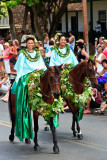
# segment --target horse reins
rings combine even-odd
[[[90,79],[97,79],[97,77],[89,77],[89,72],[87,72],[87,78]],[[88,69],[87,68],[89,67],[86,66],[86,72]]]
[[[52,91],[50,96],[46,95],[43,91],[41,91],[44,96],[49,98],[53,97],[52,93],[53,95],[53,91]],[[52,85],[59,85],[59,83],[55,83]],[[55,71],[49,71],[49,72],[53,73],[51,72],[55,73]],[[50,87],[51,89],[51,84]]]
[[[87,64],[86,67],[86,71],[88,80],[89,79],[98,79],[95,77],[91,77],[89,78],[89,72],[87,72]],[[84,86],[84,84],[74,80],[71,76],[69,77],[75,82],[79,84]]]
[[[49,98],[51,98],[51,96],[54,96],[52,95],[53,91],[52,91],[50,96],[46,95],[43,91],[41,91],[43,95]],[[58,83],[54,83],[54,85],[60,85]],[[51,86],[50,87],[51,89]]]

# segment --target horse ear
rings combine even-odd
[[[89,64],[90,62],[94,65],[95,65],[95,61],[89,58],[88,61]]]
[[[62,69],[63,64],[56,67],[60,68],[58,69]]]
[[[92,61],[89,57],[88,62],[88,64]]]
[[[88,61],[88,65],[89,69],[91,69],[92,71],[93,67],[93,63],[94,63],[90,58]]]
[[[51,67],[50,67],[47,65],[46,64],[47,69],[51,70]]]

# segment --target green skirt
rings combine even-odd
[[[16,136],[20,139],[18,140],[23,141],[24,138],[29,138],[33,139],[32,122],[31,118],[31,114],[29,102],[28,89],[28,82],[25,81],[28,79],[29,74],[27,74],[23,76],[19,79],[17,86],[15,83],[14,86],[14,91],[13,95],[15,92],[16,102]],[[59,126],[58,120],[58,116],[57,114],[54,118],[53,122],[55,127],[55,128]]]
[[[31,114],[29,102],[28,91],[28,85],[27,87],[28,82],[26,82],[27,79],[29,74],[27,74],[25,75],[20,78],[18,83],[16,87],[16,95],[15,93],[16,101],[16,136],[20,139],[18,140],[23,141],[24,138],[29,138],[33,139],[32,123],[31,118]]]

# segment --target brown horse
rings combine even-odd
[[[97,81],[97,79],[95,75],[95,70],[94,66],[95,68],[94,64],[95,65],[93,61],[90,58],[88,61],[84,61],[80,63],[72,69],[69,73],[69,80],[72,85],[73,85],[73,89],[76,94],[78,94],[78,95],[83,93],[83,88],[84,86],[83,83],[86,76],[92,83],[92,86],[95,82],[95,84],[99,83]],[[72,112],[73,116],[72,126],[71,128],[73,132],[73,135],[76,136],[76,133],[78,134],[77,135],[79,139],[82,139],[83,137],[82,133],[81,133],[79,124],[78,119],[79,111],[79,107],[74,105],[76,104],[74,103],[73,103],[70,101],[66,99],[65,100],[66,102]],[[77,132],[76,131],[75,128],[75,122],[77,126]]]
[[[61,77],[59,68],[61,67],[48,67],[47,71],[40,77],[40,84],[41,92],[43,96],[43,100],[48,103],[51,104],[53,103],[54,98],[58,98],[60,94],[60,79]],[[15,118],[15,95],[10,92],[9,101],[9,105],[10,115],[12,123],[11,133],[9,137],[9,140],[12,141],[14,140]],[[34,141],[35,145],[34,146],[34,150],[38,151],[39,149],[40,151],[40,148],[38,144],[37,138],[38,126],[38,121],[39,113],[37,111],[33,111],[34,125],[34,133],[35,131]],[[57,144],[57,140],[56,136],[55,129],[53,122],[53,117],[50,117],[50,118],[49,122],[53,137],[53,144],[54,142],[53,150],[55,153],[59,153],[59,148]],[[26,144],[27,143],[30,143],[30,139],[25,139]]]

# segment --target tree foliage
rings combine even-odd
[[[9,16],[8,15],[8,13],[7,8],[5,3],[1,2],[0,3],[0,18],[5,17]]]
[[[34,4],[39,3],[39,0],[25,0],[27,1],[23,0],[0,0],[0,2],[5,2],[6,6],[10,8],[11,9],[19,5],[20,4],[27,4],[29,6],[36,5]]]
[[[50,37],[54,35],[59,23],[59,22],[63,15],[66,10],[68,3],[72,0],[0,0],[0,2],[5,2],[6,6],[11,10],[15,7],[19,5],[19,4],[23,5],[28,8],[29,12],[30,10],[31,23],[32,29],[34,33],[38,34],[38,38],[39,37],[41,36],[40,23],[39,25],[38,20],[41,21],[43,28],[44,26],[44,31],[46,31],[48,23],[49,22],[50,27],[49,31],[49,35]]]

